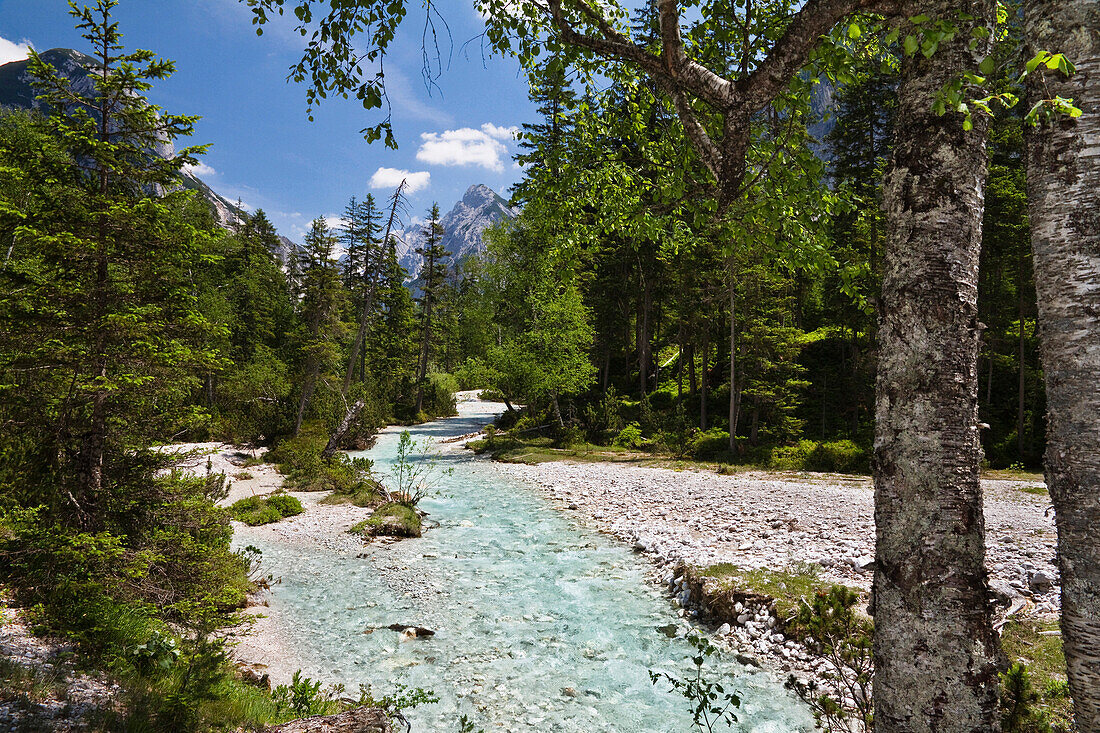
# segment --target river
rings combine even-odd
[[[392,691],[394,683],[433,690],[441,702],[408,712],[414,731],[456,731],[462,714],[487,731],[529,731],[657,733],[692,730],[687,701],[650,682],[649,670],[664,670],[679,676],[692,675],[691,647],[682,637],[684,624],[666,597],[646,578],[643,563],[624,545],[576,523],[551,507],[535,490],[467,451],[440,444],[439,464],[453,471],[439,480],[436,493],[420,502],[432,525],[422,538],[389,545],[373,544],[358,556],[321,547],[307,549],[242,529],[234,542],[261,548],[265,570],[281,579],[270,594],[271,615],[294,628],[292,641],[305,674],[325,682],[343,682],[351,693],[367,682],[377,695]],[[732,662],[708,660],[707,671],[742,696],[737,715],[741,731],[788,733],[813,729],[808,710],[765,674],[751,672]],[[474,431],[492,419],[493,404],[461,403],[460,416],[411,429],[414,439],[436,441]],[[399,432],[384,431],[373,449],[358,454],[374,460],[377,472],[385,474],[395,455]],[[437,632],[432,638],[408,639],[383,627],[395,623],[424,626]],[[669,638],[670,624],[678,628],[681,638]]]

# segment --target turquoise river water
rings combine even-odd
[[[454,471],[440,480],[437,494],[420,502],[432,525],[423,538],[372,548],[363,555],[246,538],[262,550],[265,570],[282,579],[271,591],[271,611],[294,630],[292,642],[306,675],[327,682],[343,682],[351,693],[367,682],[378,695],[393,689],[393,682],[432,690],[441,700],[408,713],[414,731],[457,731],[462,713],[487,732],[508,731],[665,733],[693,730],[686,701],[649,681],[651,668],[685,676],[694,670],[687,658],[693,648],[682,638],[670,638],[660,627],[684,626],[667,598],[646,578],[642,561],[623,545],[567,518],[529,486],[466,451],[448,450],[439,461]],[[708,670],[743,697],[734,730],[780,733],[812,730],[812,721],[805,707],[765,674],[749,672],[732,662],[708,662]],[[413,438],[438,440],[471,432],[492,420],[491,404],[463,404],[461,416],[415,427]],[[384,476],[394,456],[398,433],[385,432],[372,450],[363,452]],[[380,628],[395,623],[425,626],[438,632],[432,638],[403,640],[400,634]]]

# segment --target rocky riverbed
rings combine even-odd
[[[873,574],[874,544],[873,489],[869,478],[825,474],[745,472],[727,476],[704,470],[680,470],[609,463],[550,462],[535,465],[499,464],[499,470],[532,483],[560,509],[628,543],[653,562],[655,581],[665,583],[683,615],[691,617],[703,599],[690,597],[689,580],[679,568],[684,565],[702,568],[724,562],[748,569],[817,566],[823,580],[869,591]],[[1008,613],[1052,617],[1058,613],[1059,588],[1054,563],[1056,536],[1048,498],[1036,482],[983,479],[989,569],[1000,620]],[[809,677],[827,670],[828,664],[774,630],[776,621],[762,605],[746,605],[740,615],[718,629],[718,639],[743,654],[750,655],[775,673]]]

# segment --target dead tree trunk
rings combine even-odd
[[[1042,362],[1046,383],[1048,428],[1045,467],[1047,484],[1056,513],[1062,593],[1062,636],[1078,731],[1100,731],[1100,534],[1100,366],[1100,8],[1094,0],[1039,0],[1025,5],[1024,29],[1028,58],[1041,50],[1064,53],[1077,67],[1072,77],[1040,67],[1029,79],[1029,104],[1059,96],[1072,99],[1084,113],[1078,118],[1058,117],[1028,133],[1028,195]]]
[[[880,316],[874,469],[877,546],[874,582],[874,720],[877,733],[997,731],[997,639],[991,625],[986,572],[980,465],[977,364],[981,327],[978,321],[977,288],[986,166],[986,120],[975,119],[975,129],[965,132],[961,114],[934,115],[933,98],[961,69],[976,69],[988,45],[968,50],[973,25],[992,28],[993,2],[939,0],[921,9],[932,18],[949,18],[959,26],[954,39],[942,42],[930,59],[918,53],[903,62],[893,157],[885,179],[884,202],[888,225]],[[962,12],[978,20],[956,20]]]

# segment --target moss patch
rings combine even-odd
[[[387,503],[377,508],[370,518],[352,526],[348,531],[352,533],[367,536],[421,537],[421,519],[415,508],[407,504],[393,503]]]
[[[284,518],[301,514],[304,510],[299,500],[285,494],[276,494],[266,497],[248,497],[235,502],[229,509],[230,514],[236,519],[250,526],[256,526],[276,522]]]
[[[1048,496],[1048,492],[1046,488],[1042,486],[1027,486],[1025,487],[1020,487],[1019,491],[1026,493],[1039,496]]]
[[[757,569],[745,569],[729,563],[721,563],[694,572],[703,580],[707,594],[722,593],[735,593],[772,599],[775,604],[775,614],[781,622],[794,616],[802,599],[809,599],[819,592],[828,592],[832,584],[821,579],[815,566],[809,564],[793,566],[785,570]]]

